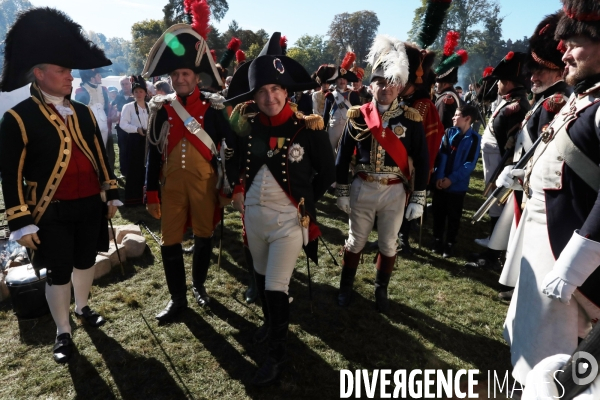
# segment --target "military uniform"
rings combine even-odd
[[[331,147],[336,150],[341,136],[347,121],[347,111],[353,106],[362,104],[358,92],[348,90],[344,92],[339,92],[337,89],[330,92],[325,95],[325,103],[323,115],[324,122],[329,135]]]

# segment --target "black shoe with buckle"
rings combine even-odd
[[[78,318],[82,319],[89,325],[93,327],[98,327],[103,325],[106,321],[102,316],[95,311],[91,310],[89,306],[86,306],[81,309],[81,314],[75,312],[75,314]]]
[[[64,333],[57,336],[56,341],[53,347],[53,355],[54,361],[60,364],[67,363],[70,359],[72,355],[73,351],[73,344],[72,339],[70,333]]]

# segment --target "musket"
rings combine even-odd
[[[509,160],[514,154],[514,148],[507,150],[491,176],[489,181],[483,193],[483,197],[487,197],[492,190],[495,184],[495,182]]]
[[[472,218],[472,224],[481,220],[481,219],[494,204],[503,205],[508,197],[513,191],[513,190],[502,186],[495,189],[491,196],[487,198],[483,205],[476,211]],[[529,161],[532,157],[537,147],[543,139],[544,135],[540,135],[527,152],[522,156],[514,167],[514,169],[524,169]]]

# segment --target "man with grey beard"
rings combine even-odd
[[[571,354],[577,347],[578,339],[586,336],[600,316],[600,268],[600,135],[600,3],[583,0],[563,0],[564,12],[556,28],[555,37],[565,52],[561,60],[565,63],[566,81],[575,91],[542,134],[543,139],[524,171],[512,169],[510,177],[521,177],[527,202],[519,224],[521,231],[517,248],[522,252],[517,284],[506,318],[504,336],[511,346],[512,376],[523,385],[532,367],[548,357],[558,354]],[[506,187],[514,187],[520,182],[514,178],[500,183]]]

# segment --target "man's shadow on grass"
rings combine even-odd
[[[188,394],[181,387],[184,383],[178,384],[162,361],[132,353],[123,348],[120,343],[99,329],[84,326],[85,330],[91,339],[93,344],[102,357],[118,389],[120,397],[124,399],[138,399],[142,398],[163,399],[183,399],[188,398]],[[85,388],[88,398],[96,398],[94,392]]]
[[[415,331],[438,349],[442,349],[465,361],[484,369],[490,369],[490,365],[480,365],[482,360],[489,360],[498,364],[498,368],[509,367],[508,362],[502,363],[497,360],[510,360],[509,348],[500,342],[482,336],[475,332],[465,332],[454,328],[402,303],[390,299],[390,309],[386,316],[377,312],[373,298],[366,298],[354,290],[352,296],[352,302],[348,308],[343,308],[337,305],[338,288],[313,282],[313,314],[309,303],[304,296],[297,296],[296,311],[293,316],[305,331],[321,339],[331,348],[344,356],[350,364],[370,369],[381,368],[404,368],[408,369],[439,368],[443,369],[448,367],[416,339],[398,328],[389,324],[389,320]],[[304,293],[308,291],[307,286],[308,280],[304,273],[296,270],[290,289],[295,293]]]

